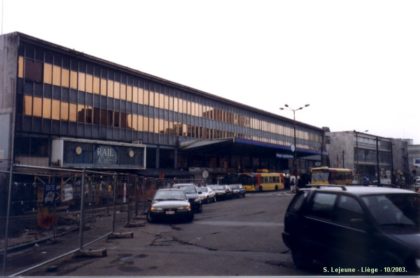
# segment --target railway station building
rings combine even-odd
[[[321,164],[325,149],[323,129],[274,114],[133,69],[17,32],[0,36],[1,85],[0,92],[0,165],[6,169],[12,160],[15,164],[84,169],[117,170],[135,172],[141,175],[173,177],[206,171],[211,175],[221,175],[228,173],[264,169],[287,171],[292,167],[293,149],[302,169]],[[294,128],[296,128],[296,146],[294,146]]]

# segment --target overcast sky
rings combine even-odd
[[[286,103],[293,108],[309,103],[309,107],[296,113],[297,120],[319,127],[327,126],[333,131],[356,130],[386,137],[414,139],[414,143],[420,144],[420,1],[371,1],[367,0],[331,1],[201,0],[157,0],[143,1],[73,0],[69,1],[49,0],[2,0],[4,8],[3,15],[3,33],[18,31],[163,78],[270,112],[292,118],[292,112],[278,110]]]

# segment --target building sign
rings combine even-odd
[[[73,200],[73,188],[72,184],[64,184],[64,186],[62,190],[61,201],[64,202]]]
[[[285,154],[276,153],[276,158],[291,159],[293,158],[293,155]]]
[[[52,164],[62,167],[94,169],[146,169],[146,146],[141,144],[136,144],[105,141],[81,139],[69,138],[61,138],[53,140],[52,156],[51,157]]]
[[[60,196],[59,191],[60,193],[60,187],[59,185],[51,184],[45,184],[44,187],[44,196],[43,198],[44,202],[43,202],[45,206],[53,206],[58,204],[60,200]]]

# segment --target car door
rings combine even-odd
[[[311,257],[319,260],[326,261],[331,257],[332,250],[331,239],[334,233],[333,216],[333,211],[337,198],[337,194],[326,192],[316,192],[310,202],[305,212],[305,216],[303,218],[303,222],[300,233],[301,237],[301,243],[306,249],[307,254]]]
[[[370,251],[374,249],[370,246],[375,242],[372,239],[372,230],[362,207],[359,202],[355,197],[344,194],[340,194],[335,207],[331,229],[332,258],[331,263],[338,266],[360,267],[369,265],[369,261],[374,254]]]

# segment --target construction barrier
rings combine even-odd
[[[12,171],[0,171],[0,256],[2,260],[2,275],[22,274],[27,270],[41,265],[54,259],[73,253],[83,253],[91,243],[106,238],[119,237],[121,228],[141,226],[142,220],[153,196],[157,189],[165,187],[171,187],[175,180],[144,177],[131,173],[101,172],[97,171],[64,169],[58,168],[14,165]],[[179,180],[178,182],[191,182],[191,180]],[[101,254],[105,255],[107,251],[101,250]]]

